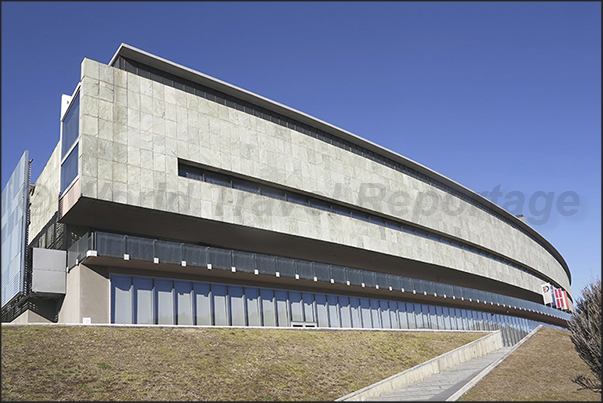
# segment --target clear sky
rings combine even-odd
[[[601,273],[601,2],[2,2],[2,188],[24,150],[29,148],[34,183],[59,139],[60,94],[71,94],[80,78],[80,63],[85,57],[107,64],[122,42],[217,78],[313,116],[372,141],[424,165],[493,200],[514,213],[525,215],[534,227],[560,251],[571,269],[574,295]]]

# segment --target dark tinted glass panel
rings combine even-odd
[[[256,265],[258,269],[260,274],[275,275],[276,271],[276,257],[272,256],[260,254],[256,254]]]
[[[202,180],[202,170],[198,168],[184,165],[179,165],[179,176],[180,176],[197,180]]]
[[[195,89],[195,93],[196,95],[201,97],[206,98],[207,95],[205,91],[201,86],[197,85]]]
[[[385,226],[385,220],[381,218],[373,216],[370,217],[370,222],[378,225]]]
[[[425,284],[424,280],[418,279],[413,279],[414,289],[415,289],[417,293],[422,293],[426,291],[425,289],[424,282]]]
[[[62,153],[62,157],[65,157],[66,154],[77,139],[79,135],[79,92],[78,92],[71,104],[71,105],[63,121]]]
[[[388,275],[384,273],[376,273],[375,275],[375,279],[377,286],[378,284],[380,288],[385,288],[387,289],[390,285],[389,281],[388,280]]]
[[[232,266],[231,255],[231,251],[229,250],[211,247],[209,249],[209,263],[211,263],[213,268],[226,269],[230,269]]]
[[[79,143],[73,149],[67,158],[61,166],[61,193],[64,192],[77,176],[78,174],[78,153]]]
[[[145,78],[151,78],[151,74],[149,70],[147,68],[141,67],[139,65],[138,70],[138,75]]]
[[[327,203],[323,201],[315,199],[311,199],[313,200],[310,200],[310,205],[311,207],[326,211],[330,211],[330,205]]]
[[[124,59],[124,68],[127,72],[134,73],[134,75],[137,71],[136,67],[128,60]]]
[[[332,212],[338,214],[348,216],[350,216],[351,213],[350,210],[344,207],[333,205],[332,208]]]
[[[332,265],[331,268],[331,278],[336,282],[334,283],[346,284],[347,279],[346,274],[346,268],[341,266]]]
[[[265,196],[282,200],[285,200],[285,191],[271,187],[263,185],[260,185],[260,193]]]
[[[188,266],[202,267],[206,267],[207,261],[207,247],[202,246],[188,245],[185,244],[183,247],[183,260],[185,260]]]
[[[153,71],[151,71],[150,74],[150,79],[157,82],[162,82],[162,76]]]
[[[329,265],[321,263],[314,263],[314,267],[315,275],[316,276],[318,281],[321,281],[330,282],[331,277]]]
[[[361,285],[363,281],[362,276],[362,271],[355,269],[351,268],[347,268],[347,273],[348,281],[349,279],[351,285]]]
[[[390,221],[386,221],[385,224],[388,228],[397,229],[395,230],[400,230],[401,228],[400,224],[398,224],[394,222]]]
[[[233,187],[233,188],[253,193],[258,193],[259,191],[259,185],[247,180],[234,178],[232,181]]]
[[[237,271],[248,272],[253,273],[255,268],[254,258],[254,254],[248,252],[234,251],[233,253],[234,261],[234,265]]]
[[[307,206],[308,204],[308,199],[307,197],[289,193],[287,195],[287,201],[298,204],[305,205]]]
[[[362,275],[363,281],[367,287],[373,287],[376,285],[375,276],[375,272],[363,271]]]
[[[400,278],[401,284],[401,288],[404,288],[404,291],[407,292],[411,292],[414,290],[414,286],[413,279],[406,277],[402,277]]]
[[[126,240],[126,252],[129,256],[131,260],[154,261],[154,249],[153,240],[144,238],[132,237],[128,236]]]
[[[215,184],[223,186],[230,187],[230,180],[228,176],[214,172],[205,172],[204,174],[206,182]]]
[[[353,211],[352,212],[352,217],[358,219],[369,222],[369,218],[367,214],[359,212]]]
[[[387,275],[388,277],[388,281],[393,290],[398,291],[401,289],[401,285],[400,278],[399,276],[391,275]]]
[[[314,271],[312,266],[312,262],[304,261],[296,261],[296,267],[297,275],[298,273],[300,279],[308,279],[313,280],[314,278]]]
[[[120,258],[124,258],[125,244],[125,237],[121,235],[110,234],[97,232],[95,236],[96,238],[96,249],[99,256],[115,257]]]
[[[155,257],[159,258],[159,262],[162,263],[181,264],[182,259],[181,252],[181,244],[177,243],[160,241],[155,241]]]
[[[429,281],[425,280],[427,281],[424,281],[424,291],[426,291],[428,295],[432,295],[436,292],[435,289],[435,285],[433,282]]]
[[[480,290],[476,290],[476,299],[480,301],[478,302],[483,302],[485,297],[484,292]]]
[[[295,263],[293,259],[281,258],[277,258],[277,270],[280,274],[280,276],[288,277],[293,278],[295,277]]]

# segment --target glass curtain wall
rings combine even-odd
[[[302,326],[344,328],[460,330],[493,330],[505,328],[515,342],[538,326],[539,322],[526,319],[488,313],[480,311],[452,308],[414,303],[348,296],[213,283],[117,275],[111,275],[111,323],[127,324],[203,325],[208,326],[259,326],[282,327]]]

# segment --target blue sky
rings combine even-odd
[[[123,42],[217,78],[316,117],[408,157],[479,193],[499,190],[498,204],[531,220],[533,226],[561,252],[572,271],[574,295],[601,273],[601,2],[2,2],[2,188],[24,150],[29,148],[34,183],[59,139],[60,94],[71,94],[78,81],[83,57],[107,63]]]

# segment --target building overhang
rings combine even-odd
[[[337,265],[415,278],[488,291],[540,303],[542,298],[540,294],[502,282],[450,268],[355,247],[282,233],[219,221],[149,209],[123,204],[82,197],[61,219],[60,222],[86,227],[93,231],[100,231],[202,245],[253,252]]]

